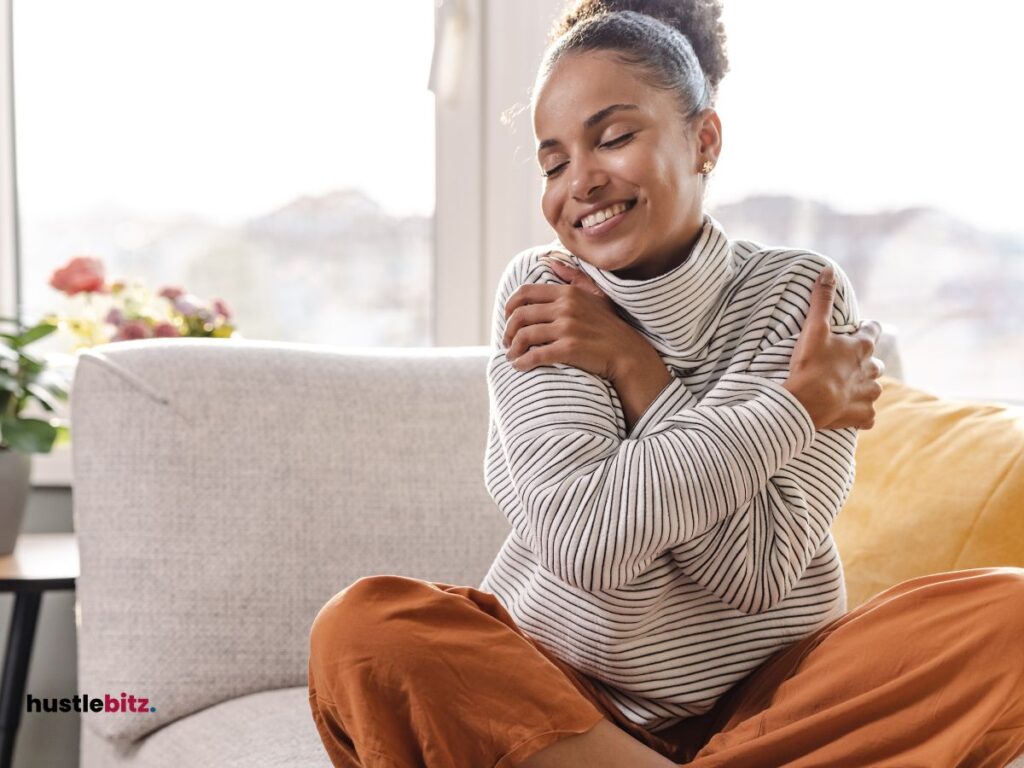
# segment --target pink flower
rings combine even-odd
[[[123,313],[119,308],[113,307],[108,312],[105,318],[105,322],[114,325],[120,325],[124,319]]]
[[[181,335],[176,326],[167,321],[161,321],[153,328],[153,337],[177,337]]]
[[[225,301],[219,298],[215,298],[212,303],[214,310],[226,320],[229,320],[231,316],[231,310]]]
[[[182,314],[188,316],[197,316],[199,308],[200,308],[196,297],[191,294],[178,295],[173,299],[173,303],[176,310]]]
[[[181,286],[167,286],[160,290],[158,294],[159,296],[167,298],[173,301],[186,292]]]
[[[131,340],[149,338],[150,334],[148,326],[142,320],[131,320],[124,323],[113,338],[112,341]]]
[[[104,267],[102,262],[99,258],[84,256],[76,256],[63,266],[55,270],[50,277],[49,285],[69,296],[82,292],[104,292]]]

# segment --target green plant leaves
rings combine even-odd
[[[25,453],[48,453],[63,429],[58,420],[23,418],[19,415],[30,399],[36,400],[44,410],[52,413],[58,410],[59,402],[68,400],[68,391],[52,370],[47,370],[46,360],[27,354],[23,348],[41,339],[57,330],[58,326],[48,322],[41,322],[29,327],[16,318],[0,317],[0,322],[13,323],[17,329],[15,333],[0,333],[0,444]],[[63,434],[65,442],[69,435]]]
[[[36,399],[45,410],[52,412],[56,411],[58,407],[57,401],[48,389],[35,382],[31,382],[26,385],[27,391]]]
[[[13,338],[13,345],[16,347],[23,347],[44,337],[52,333],[57,330],[57,326],[49,323],[40,323]]]
[[[0,441],[14,450],[24,453],[49,453],[58,435],[59,427],[47,421],[39,419],[5,419],[0,419]]]

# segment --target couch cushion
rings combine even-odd
[[[879,378],[884,390],[876,405],[875,427],[859,432],[856,456],[856,478],[850,496],[832,529],[844,564],[850,610],[883,589],[906,579],[935,572],[996,565],[1024,566],[1024,417],[1019,410],[996,404],[941,398],[887,376]]]
[[[229,768],[322,767],[330,768],[331,764],[320,740],[309,708],[307,687],[302,686],[256,693],[233,699],[202,710],[158,729],[140,742],[123,745],[108,741],[86,726],[82,733],[82,768],[129,766],[136,768]]]

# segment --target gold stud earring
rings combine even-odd
[[[714,164],[710,160],[706,160],[701,169],[701,173],[705,176],[709,174],[714,167]]]

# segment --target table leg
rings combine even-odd
[[[17,593],[12,614],[0,689],[0,768],[10,768],[14,751],[15,740],[25,697],[25,687],[42,592],[27,591]]]

